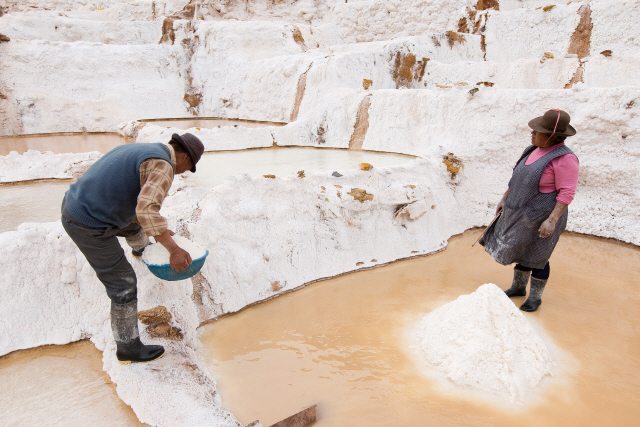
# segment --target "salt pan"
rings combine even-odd
[[[144,262],[154,265],[166,265],[170,264],[170,255],[166,248],[161,243],[154,243],[145,248],[142,258]],[[174,234],[173,239],[178,246],[188,252],[193,260],[200,258],[205,255],[206,249],[202,246],[183,237]]]
[[[550,374],[554,364],[548,347],[521,312],[495,284],[484,284],[471,294],[463,296],[435,310],[423,318],[417,327],[418,351],[435,370],[459,387],[490,394],[517,404],[522,404],[532,396],[542,379]]]

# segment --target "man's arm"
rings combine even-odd
[[[162,204],[171,186],[173,179],[173,167],[167,162],[160,159],[149,159],[141,164],[140,169],[141,190],[138,199],[136,210],[137,219],[147,235],[152,236],[167,249],[170,254],[170,264],[172,269],[176,271],[184,271],[191,263],[190,255],[176,244],[171,235],[174,233],[167,229],[167,221],[159,212]]]

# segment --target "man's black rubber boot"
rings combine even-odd
[[[547,282],[547,280],[538,279],[534,277],[531,277],[531,286],[529,296],[525,302],[520,308],[522,310],[528,312],[533,312],[537,310],[541,304],[541,297]]]
[[[532,271],[522,271],[514,268],[514,275],[511,287],[504,292],[509,297],[522,296],[526,296],[526,288]]]
[[[164,347],[157,345],[144,345],[138,337],[130,343],[117,343],[117,350],[116,354],[120,364],[141,363],[153,361],[158,359],[164,355]]]
[[[160,358],[164,353],[164,347],[156,345],[144,345],[139,338],[137,312],[137,299],[125,304],[119,304],[112,301],[111,306],[111,323],[113,335],[117,345],[117,350],[116,355],[120,364],[124,364],[144,362],[149,362]]]

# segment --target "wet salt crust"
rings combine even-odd
[[[162,244],[158,243],[154,243],[145,248],[142,258],[144,262],[154,265],[166,265],[170,264],[170,254]],[[204,247],[181,236],[174,235],[173,239],[178,246],[188,252],[193,260],[200,258],[205,255],[206,251]]]
[[[521,405],[533,395],[544,376],[551,375],[555,364],[548,347],[521,312],[495,284],[484,284],[471,294],[462,296],[430,313],[419,322],[416,332],[419,343],[418,352],[439,375],[459,386]]]

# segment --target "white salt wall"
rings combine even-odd
[[[7,14],[0,18],[0,32],[13,40],[43,40],[69,42],[81,41],[99,43],[121,45],[158,43],[162,35],[162,21],[128,21],[121,22],[113,21],[99,22],[83,19],[75,19],[59,16],[57,12],[44,13],[14,14]]]
[[[135,117],[143,111],[150,116],[186,116],[183,81],[177,76],[175,62],[180,54],[174,47],[165,45],[141,46],[108,45],[99,43],[79,42],[72,43],[26,40],[0,44],[0,91],[9,99],[19,116],[20,134],[51,132],[115,130],[116,124]]]
[[[82,173],[96,161],[102,155],[98,152],[93,152],[77,154],[66,153],[62,154],[54,154],[50,152],[41,152],[33,150],[29,150],[22,155],[14,151],[6,156],[0,156],[0,183],[35,180],[40,179],[68,179],[77,177],[78,173]]]
[[[461,83],[468,83],[459,88],[469,90],[478,86],[482,89],[488,86],[476,84],[480,82],[494,83],[492,87],[506,89],[562,89],[572,79],[580,64],[578,58],[562,59],[547,60],[543,64],[537,59],[524,59],[506,63],[490,62],[466,62],[463,67],[459,62],[447,64],[434,63],[429,65],[424,77],[424,85],[432,89],[436,89],[436,85],[447,86],[455,86]],[[624,73],[630,77],[635,76],[630,73]]]
[[[20,226],[18,230],[0,234],[3,257],[3,267],[0,271],[2,292],[7,292],[2,304],[3,315],[0,324],[7,332],[0,337],[0,354],[4,355],[14,350],[33,347],[46,344],[62,344],[99,334],[103,323],[108,324],[109,303],[103,288],[99,287],[95,274],[81,254],[73,245],[60,223],[30,224]]]
[[[527,58],[541,58],[545,52],[550,52],[556,57],[562,58],[568,51],[571,36],[580,20],[580,17],[577,12],[582,3],[572,3],[567,5],[558,5],[549,11],[524,9],[518,9],[507,12],[501,12],[491,11],[487,20],[486,28],[487,60],[498,62],[509,62]]]
[[[640,75],[637,71],[640,66],[640,55],[621,57],[614,54],[610,57],[606,57],[597,53],[595,56],[591,56],[584,65],[584,85],[592,87],[640,87]]]
[[[354,1],[336,4],[334,11],[335,15],[335,20],[332,24],[341,30],[345,40],[350,43],[392,39],[391,38],[437,32],[455,29],[459,18],[464,12],[465,7],[474,5],[478,2],[474,0],[452,0],[448,1],[430,0],[415,0],[411,1],[399,0],[374,0],[370,1]]]
[[[53,10],[71,16],[88,18],[94,20],[108,19],[112,20],[123,19],[127,20],[154,19],[160,16],[172,14],[182,9],[189,1],[184,0],[61,0],[1,0],[0,4],[6,11],[15,12],[30,12],[36,10]]]
[[[503,11],[516,9],[523,8],[534,9],[539,7],[543,7],[547,6],[551,4],[559,5],[566,4],[572,2],[571,0],[555,0],[551,2],[548,0],[499,0],[500,10]]]
[[[591,41],[591,53],[593,57],[603,50],[612,50],[614,56],[636,56],[640,55],[640,41],[637,35],[638,30],[637,25],[640,20],[640,2],[631,0],[620,0],[616,1],[593,1],[589,3],[592,13],[593,27]]]
[[[237,127],[229,126],[208,129],[202,128],[190,128],[186,130],[177,128],[171,128],[163,127],[151,124],[148,124],[138,131],[136,142],[151,143],[157,142],[168,143],[174,133],[182,134],[186,132],[190,133],[198,137],[203,143],[205,151],[232,150],[238,150],[250,148],[263,148],[273,146],[273,138],[272,131],[278,127],[249,128],[238,125]]]

